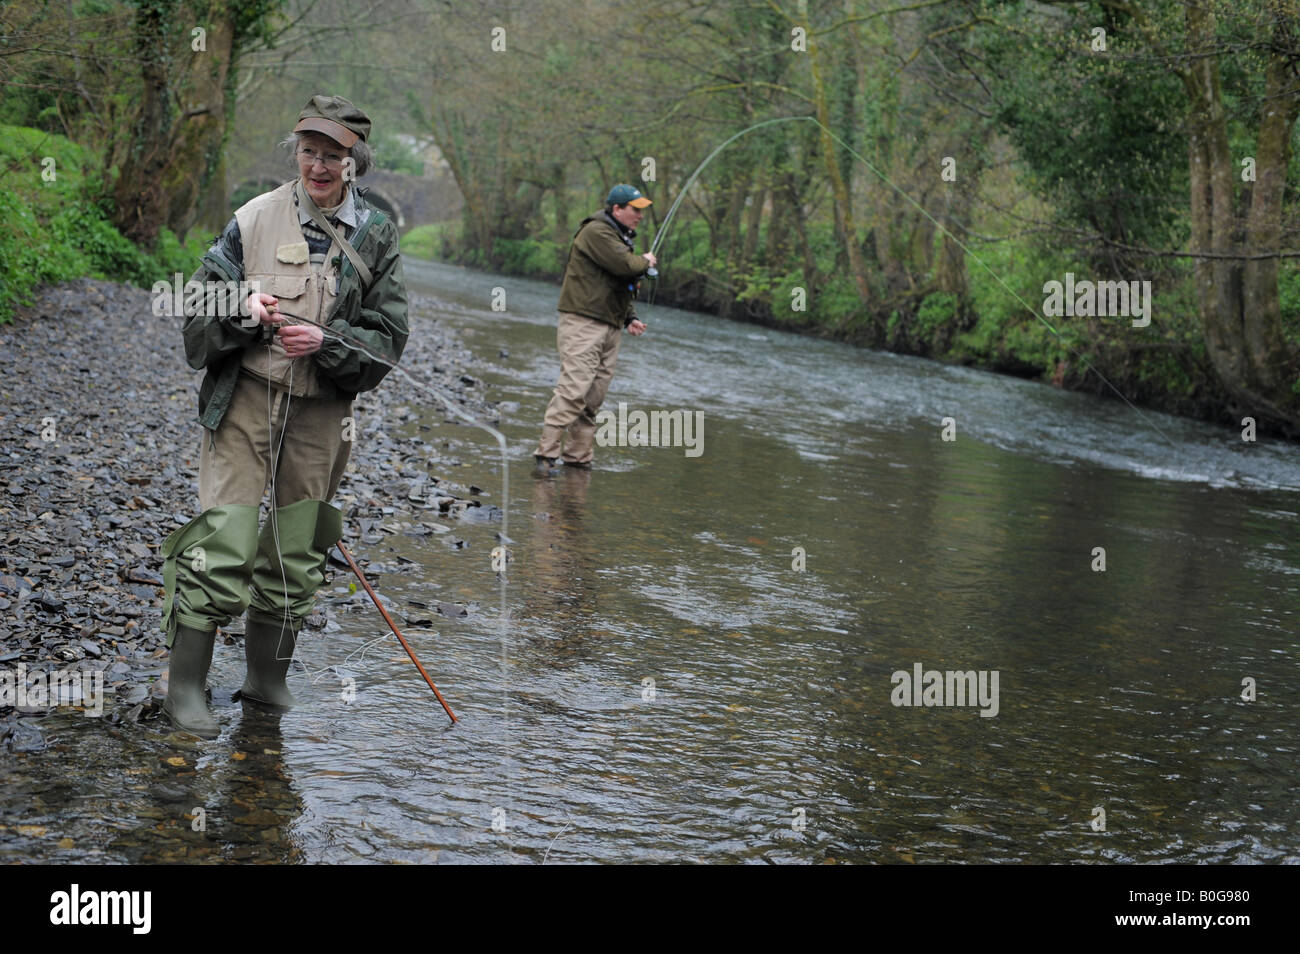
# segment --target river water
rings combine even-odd
[[[408,261],[407,283],[442,302],[441,316],[471,347],[510,444],[509,569],[502,586],[489,558],[502,523],[447,521],[413,503],[365,553],[425,664],[462,721],[452,727],[378,618],[336,576],[321,598],[337,603],[343,625],[304,642],[291,684],[301,705],[283,717],[241,712],[229,696],[243,676],[237,649],[219,646],[212,678],[223,737],[203,744],[152,726],[117,726],[59,711],[44,721],[58,740],[44,753],[11,756],[0,814],[0,860],[404,862],[1256,862],[1300,857],[1296,612],[1300,605],[1300,461],[1293,447],[1015,379],[879,353],[660,307],[641,306],[651,328],[642,339],[625,338],[607,407],[703,414],[703,442],[693,447],[599,447],[596,470],[533,478],[531,452],[556,373],[554,286]],[[432,472],[464,475],[502,504],[497,446],[484,432],[453,423],[409,386],[409,400],[444,444]],[[984,693],[956,699],[945,673],[969,673]],[[439,615],[437,604],[465,606],[465,617]],[[939,687],[906,699],[936,671]]]

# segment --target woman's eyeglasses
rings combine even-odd
[[[321,154],[310,148],[302,148],[297,151],[297,156],[300,163],[310,169],[319,160],[327,170],[336,171],[341,168],[343,157],[333,153]]]

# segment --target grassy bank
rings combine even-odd
[[[39,285],[86,277],[109,279],[148,288],[157,278],[179,272],[190,275],[205,246],[195,237],[183,245],[170,230],[162,230],[156,251],[143,251],[126,238],[111,223],[111,205],[102,192],[103,179],[96,158],[65,137],[26,127],[0,125],[0,322],[11,321],[16,307],[31,303],[33,290]]]

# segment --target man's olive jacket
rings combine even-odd
[[[624,233],[605,211],[601,210],[584,219],[571,245],[558,306],[558,311],[578,314],[622,328],[635,318],[633,284],[649,268],[646,259],[634,251],[631,241],[632,232]]]
[[[340,254],[338,297],[324,324],[332,331],[354,341],[396,365],[408,339],[407,304],[396,228],[386,215],[367,204],[359,193],[353,196],[360,224],[348,239],[372,273],[372,283],[363,290],[359,276],[346,256]],[[216,430],[231,401],[240,372],[244,349],[259,339],[260,323],[245,328],[241,316],[221,317],[198,314],[185,317],[183,336],[187,361],[194,370],[207,369],[199,394],[199,419],[205,428]],[[375,360],[327,335],[315,356],[322,397],[353,398],[358,393],[376,388],[390,370],[389,365]],[[242,242],[237,221],[234,217],[204,257],[191,282],[238,282],[244,279]]]

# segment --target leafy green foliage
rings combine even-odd
[[[1186,140],[1180,120],[1185,100],[1181,82],[1160,63],[1134,55],[1143,52],[1138,26],[1125,14],[1089,2],[1047,11],[1041,4],[1004,4],[1005,29],[982,32],[993,71],[993,92],[998,104],[998,122],[1007,132],[1041,192],[1052,200],[1064,222],[1124,243],[1162,247],[1177,241],[1187,194]],[[1105,52],[1092,49],[1092,31],[1107,23]]]
[[[1289,339],[1300,346],[1300,267],[1293,258],[1284,263],[1279,270],[1279,297],[1284,331]]]
[[[918,333],[924,336],[931,336],[940,328],[956,320],[960,303],[956,295],[946,292],[934,292],[925,297],[917,313],[915,327]]]
[[[444,235],[451,227],[446,223],[435,223],[415,227],[407,231],[400,239],[400,251],[403,256],[410,256],[430,260],[439,260],[445,256],[444,245]]]
[[[412,147],[399,137],[389,132],[379,131],[372,135],[370,142],[374,149],[376,165],[380,168],[394,172],[400,172],[421,177],[424,172],[424,163]]]
[[[556,274],[559,269],[564,251],[558,248],[554,242],[530,238],[520,239],[510,239],[496,238],[493,249],[495,260],[501,263],[499,267],[505,272],[530,277],[548,277]]]
[[[105,199],[80,175],[86,158],[82,149],[65,138],[29,128],[0,126],[0,162],[3,166],[5,188],[0,188],[0,321],[11,321],[15,305],[29,303],[36,286],[87,276],[122,281],[145,287],[162,277],[191,272],[204,247],[194,241],[183,246],[169,230],[162,231],[157,251],[149,255],[121,235],[113,225]],[[41,175],[44,170],[53,168],[53,180]],[[55,160],[52,167],[43,160],[48,156]]]

